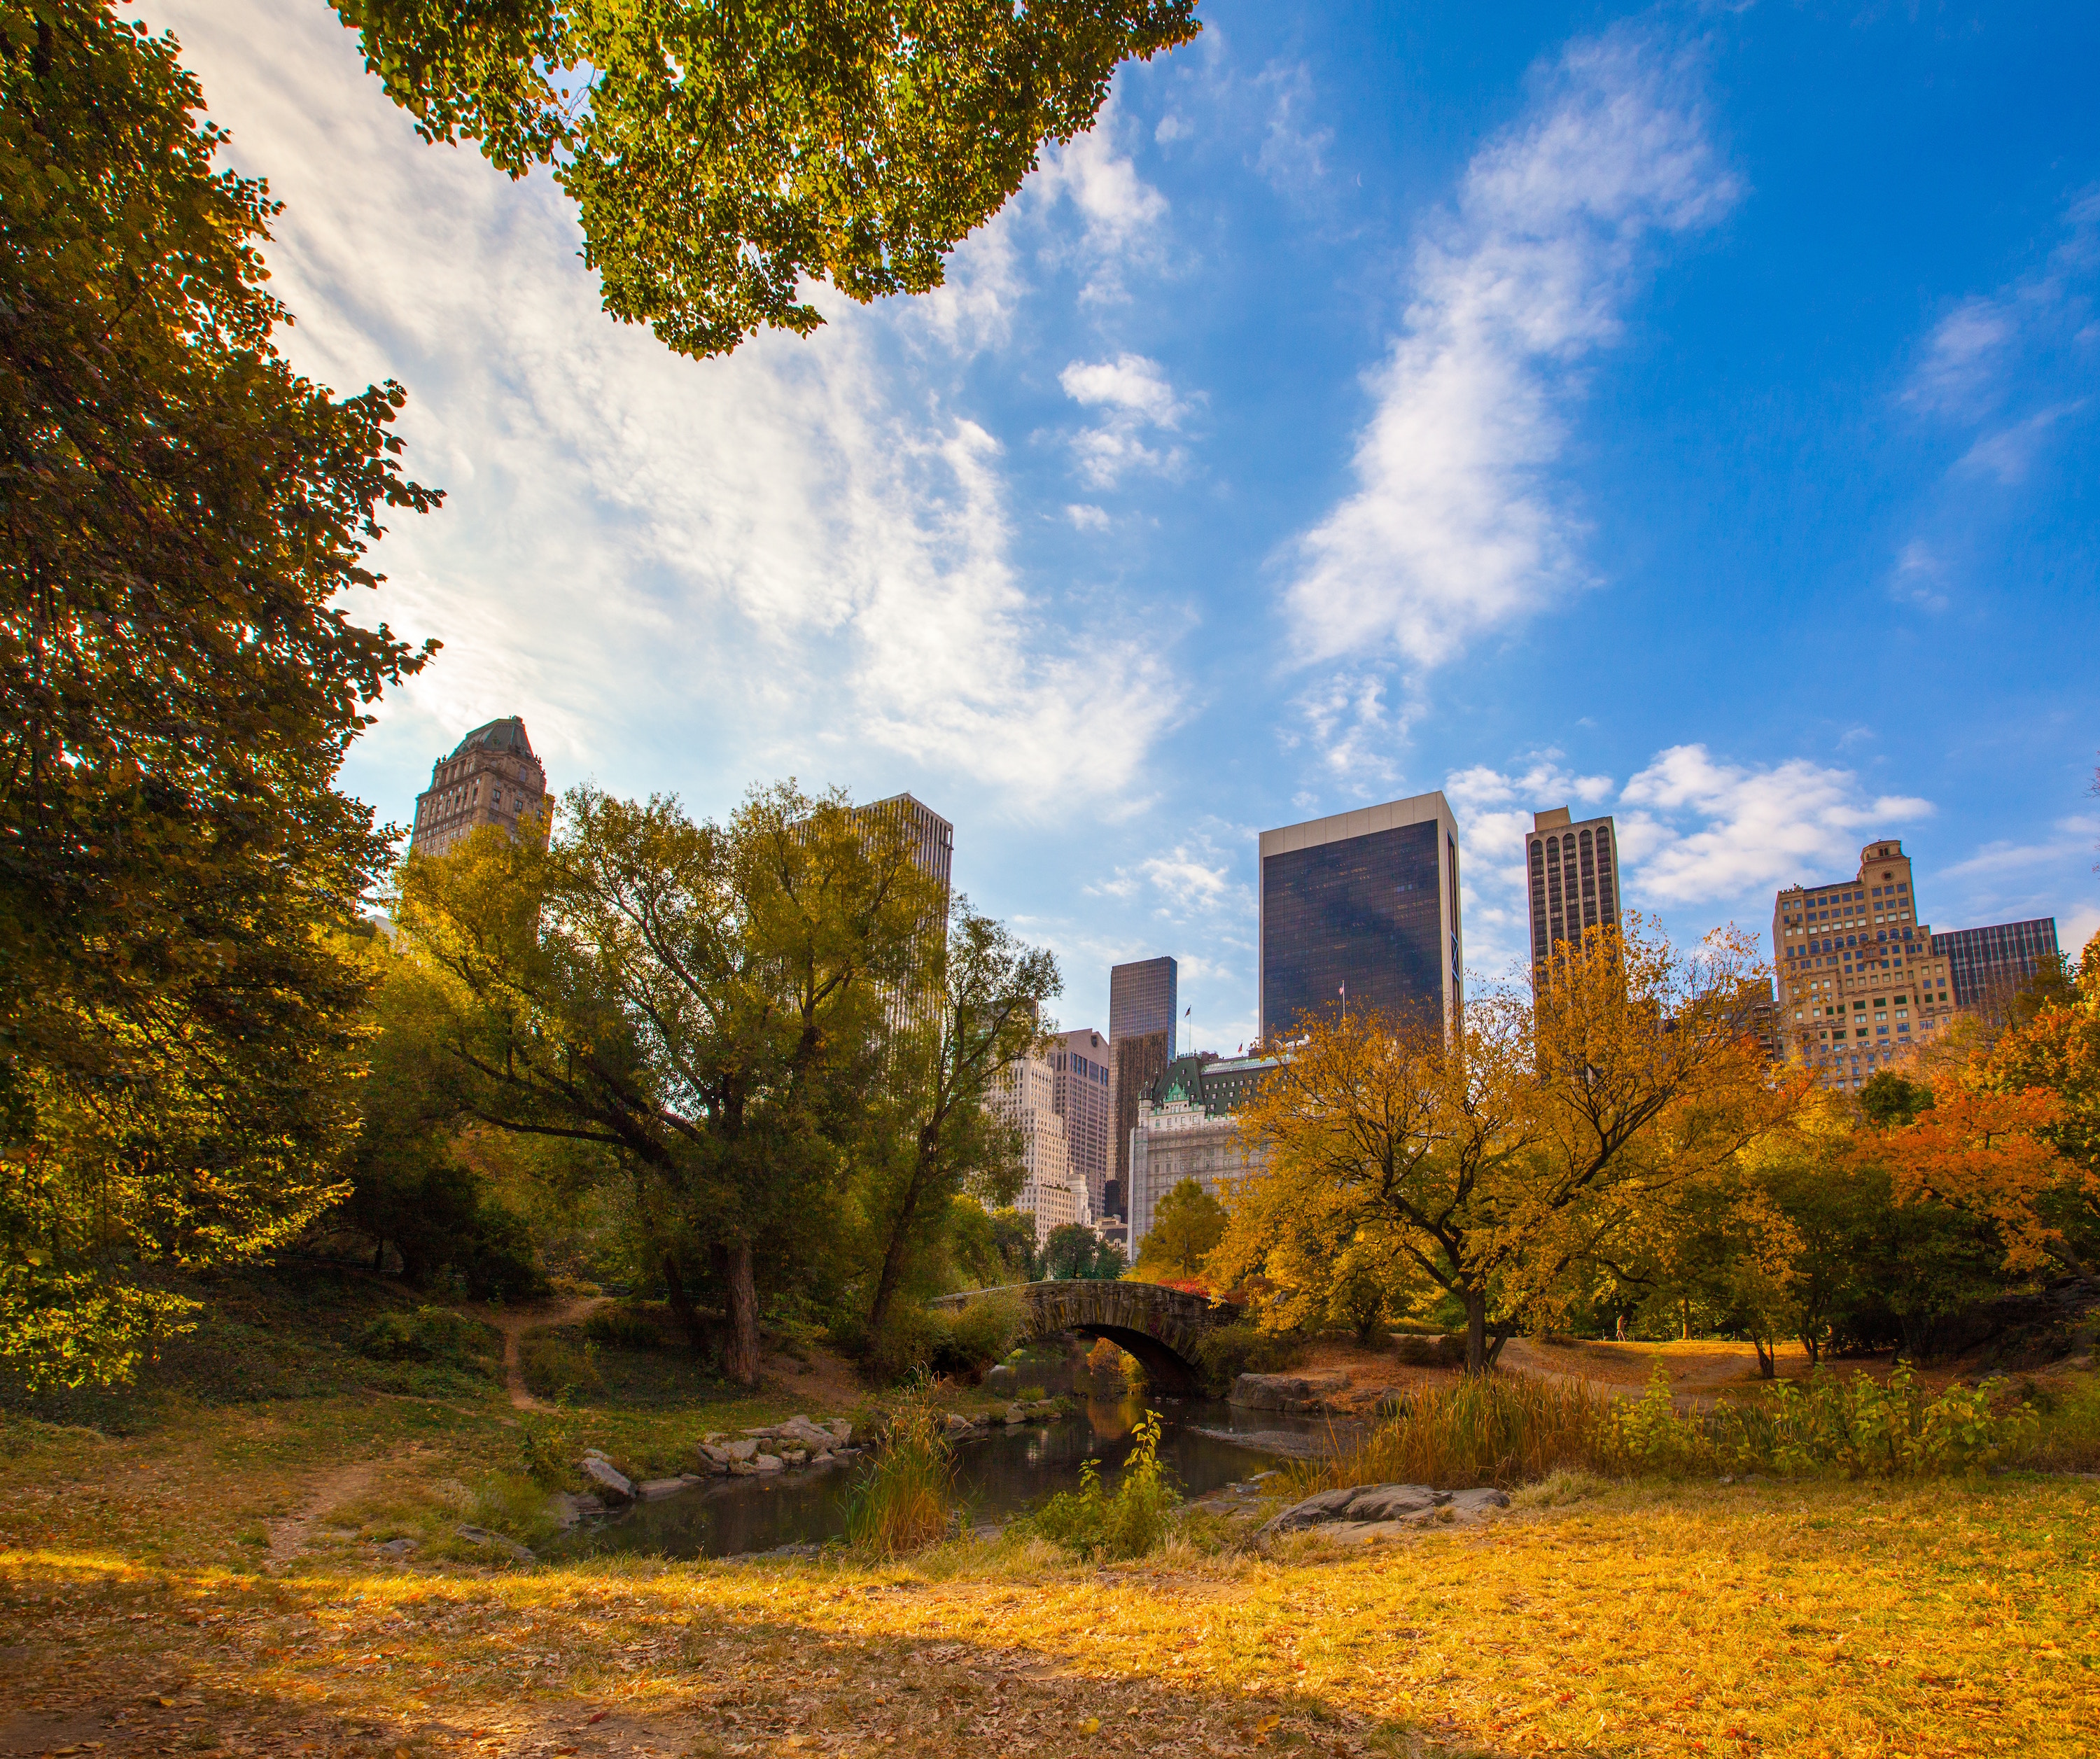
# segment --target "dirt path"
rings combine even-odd
[[[365,1494],[377,1472],[376,1462],[366,1461],[342,1466],[324,1475],[313,1488],[300,1514],[267,1523],[268,1569],[281,1570],[302,1552],[313,1529],[324,1517]]]
[[[523,1376],[521,1339],[525,1332],[567,1325],[587,1316],[606,1301],[606,1297],[581,1297],[553,1307],[505,1308],[489,1314],[489,1321],[501,1333],[504,1341],[504,1366],[508,1397],[514,1409],[541,1411],[554,1409],[530,1393]]]

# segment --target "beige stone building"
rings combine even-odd
[[[1280,1057],[1258,1055],[1224,1059],[1202,1053],[1175,1059],[1143,1099],[1129,1147],[1130,1196],[1128,1238],[1133,1254],[1151,1230],[1160,1201],[1184,1179],[1193,1179],[1229,1209],[1241,1181],[1265,1165],[1265,1152],[1242,1135],[1236,1114],[1278,1065]]]
[[[1047,1056],[1029,1056],[1010,1065],[994,1086],[989,1100],[992,1109],[1021,1131],[1025,1179],[1015,1206],[1034,1217],[1039,1248],[1057,1226],[1076,1223],[1091,1225],[1094,1218],[1085,1177],[1074,1168],[1065,1122],[1056,1109],[1057,1075]]]
[[[554,801],[547,790],[545,770],[532,750],[522,718],[513,716],[489,722],[467,734],[457,747],[434,766],[430,788],[417,797],[411,844],[412,855],[440,855],[448,852],[479,825],[500,825],[515,837],[523,827],[544,845],[548,839]]]
[[[1789,887],[1778,893],[1773,920],[1780,1050],[1788,1060],[1802,1063],[1825,1087],[1851,1092],[1944,1027],[1954,1008],[1946,954],[1935,951],[1930,929],[1917,903],[1910,862],[1893,839],[1865,845],[1855,877],[1831,884]]]

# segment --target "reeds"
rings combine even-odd
[[[948,1536],[956,1503],[954,1453],[946,1436],[945,1415],[934,1402],[933,1382],[922,1373],[915,1376],[889,1408],[884,1438],[868,1471],[852,1492],[847,1518],[848,1541],[857,1550],[889,1558],[920,1549]]]

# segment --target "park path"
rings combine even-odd
[[[273,1573],[284,1568],[302,1553],[315,1527],[327,1515],[356,1500],[370,1488],[377,1470],[377,1461],[348,1463],[330,1470],[309,1488],[304,1505],[298,1514],[264,1523],[267,1542],[267,1570]]]
[[[525,1332],[571,1324],[584,1317],[604,1303],[607,1297],[577,1297],[558,1307],[539,1306],[528,1308],[505,1308],[490,1314],[489,1321],[501,1333],[504,1342],[504,1369],[509,1401],[514,1409],[542,1412],[555,1409],[530,1393],[523,1375],[521,1341]]]

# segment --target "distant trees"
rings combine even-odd
[[[860,302],[941,285],[946,254],[1018,189],[1043,143],[1068,141],[1093,122],[1118,64],[1172,47],[1197,35],[1193,0],[1053,0],[1020,8],[1007,0],[951,0],[942,5],[854,0],[816,8],[790,0],[749,0],[733,7],[687,0],[333,0],[346,24],[358,32],[368,68],[430,139],[478,141],[487,158],[514,178],[545,165],[577,205],[587,261],[601,273],[606,310],[626,322],[649,322],[668,346],[692,355],[721,354],[767,324],[805,334],[823,322],[801,284],[823,280]]]
[[[392,384],[342,400],[292,372],[271,340],[286,312],[264,289],[269,201],[262,183],[215,169],[222,134],[195,119],[203,99],[169,40],[118,22],[99,0],[0,0],[0,1357],[34,1382],[121,1379],[154,1333],[195,1307],[154,1283],[160,1270],[229,1263],[283,1244],[334,1199],[357,1118],[356,1087],[369,982],[357,901],[386,858],[386,840],[334,778],[369,703],[428,655],[353,619],[344,595],[377,581],[363,560],[382,510],[426,511],[439,497],[403,477],[390,425],[404,399]]]
[[[1064,1223],[1052,1229],[1040,1253],[1040,1267],[1043,1277],[1052,1280],[1118,1280],[1127,1266],[1122,1250],[1101,1239],[1092,1229],[1079,1223]]]

